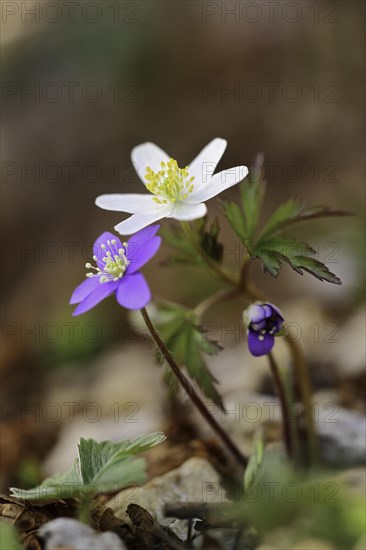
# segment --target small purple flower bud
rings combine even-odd
[[[251,305],[244,313],[244,322],[247,328],[248,342],[249,351],[255,356],[260,356],[268,354],[272,349],[274,345],[274,336],[281,330],[284,320],[281,311],[273,304],[258,302]]]

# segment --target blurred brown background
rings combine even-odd
[[[323,203],[355,211],[355,218],[324,220],[296,232],[319,249],[319,258],[345,282],[342,288],[300,277],[284,268],[277,282],[262,274],[258,266],[253,266],[253,276],[295,322],[304,312],[304,302],[309,308],[303,330],[316,323],[335,322],[338,329],[337,352],[329,343],[320,354],[313,340],[304,344],[314,362],[321,355],[324,364],[333,364],[335,356],[349,353],[349,342],[342,332],[344,324],[358,318],[347,338],[354,336],[355,370],[359,373],[363,328],[364,265],[363,261],[364,169],[364,28],[365,4],[361,1],[312,2],[308,0],[291,2],[106,1],[98,2],[2,2],[2,233],[3,297],[2,326],[4,411],[5,478],[30,483],[38,476],[38,463],[48,454],[62,423],[34,413],[19,419],[26,405],[60,400],[83,401],[78,393],[70,397],[70,389],[84,385],[86,380],[108,377],[103,358],[95,371],[87,367],[108,349],[125,349],[131,337],[126,314],[110,299],[74,323],[68,302],[73,289],[83,279],[91,243],[103,230],[110,230],[123,216],[94,207],[95,196],[109,192],[143,192],[142,186],[129,163],[131,147],[144,141],[154,141],[185,166],[203,146],[215,136],[228,139],[228,147],[219,168],[252,163],[258,151],[266,154],[268,189],[265,205],[266,213],[291,196],[302,196],[309,205]],[[158,268],[166,249],[145,270],[155,294],[193,305],[218,284],[192,269]],[[223,221],[222,239],[233,254],[226,257],[231,263],[239,261],[230,229]],[[68,379],[64,397],[50,397],[50,393]],[[135,359],[129,358],[112,377],[123,376]],[[214,199],[209,204],[209,216],[222,215]],[[228,318],[238,320],[239,310],[224,311]],[[333,370],[327,373],[326,384],[332,385]],[[235,187],[227,196],[238,197]]]

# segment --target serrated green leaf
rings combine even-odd
[[[198,384],[204,394],[222,408],[223,406],[221,398],[215,386],[217,382],[210,372],[203,357],[204,353],[211,354],[215,354],[221,349],[216,342],[210,341],[202,330],[194,324],[191,318],[191,312],[178,306],[171,304],[165,304],[161,306],[163,322],[159,321],[159,314],[157,317],[156,323],[159,331],[166,345],[179,367],[185,367],[190,375]],[[164,361],[164,357],[160,358]]]
[[[119,490],[131,483],[141,483],[146,479],[145,462],[142,458],[135,458],[136,455],[164,441],[165,437],[160,431],[145,436],[141,436],[132,441],[126,440],[120,443],[114,443],[110,441],[97,442],[91,439],[81,439],[78,446],[79,457],[75,459],[73,467],[65,473],[56,475],[47,479],[40,485],[30,490],[24,490],[12,488],[11,493],[14,497],[36,503],[56,501],[60,499],[76,498],[82,495],[96,496],[96,494]]]
[[[113,443],[110,441],[97,442],[91,439],[86,440],[82,438],[78,446],[79,451],[80,469],[83,481],[85,485],[97,482],[107,478],[112,479],[109,470],[116,470],[115,465],[121,466],[120,472],[125,477],[131,477],[131,473],[136,469],[131,461],[126,459],[145,451],[165,440],[165,436],[159,432],[137,438],[133,441],[126,440],[120,443]],[[141,462],[136,468],[139,478],[135,480],[137,482],[142,481],[141,476],[143,477],[144,473],[141,468]],[[128,473],[122,471],[126,468]],[[134,481],[132,478],[128,482]]]
[[[81,476],[78,457],[76,458],[72,467],[66,472],[61,474],[57,474],[45,480],[38,486],[29,490],[24,490],[16,488],[15,487],[10,489],[11,495],[16,498],[33,502],[50,502],[62,499],[76,498],[81,494],[84,488],[84,484]]]
[[[279,273],[281,267],[281,263],[276,254],[272,251],[263,249],[256,257],[260,258],[262,262],[263,266],[263,270],[268,273],[274,277],[277,277]]]
[[[303,274],[302,272],[305,271],[311,274],[317,278],[321,281],[326,281],[331,283],[340,285],[342,283],[340,279],[328,269],[326,265],[316,259],[305,256],[298,256],[293,258],[288,262],[292,268],[296,270],[298,273]]]
[[[287,263],[293,270],[302,275],[305,270],[320,280],[324,280],[334,284],[341,284],[340,279],[330,272],[326,266],[312,257],[315,251],[306,243],[298,241],[295,239],[282,236],[274,238],[261,240],[256,246],[251,247],[250,254],[252,258],[260,258],[263,265],[263,269],[274,277],[278,276],[281,266],[281,262]]]
[[[293,238],[282,236],[277,236],[277,237],[260,240],[256,245],[252,245],[249,249],[250,257],[252,258],[265,256],[268,261],[275,260],[285,260],[285,258],[291,259],[300,256],[314,256],[315,250],[310,245]]]

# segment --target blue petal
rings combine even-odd
[[[274,343],[274,336],[267,333],[263,335],[250,329],[249,328],[248,335],[248,344],[249,350],[251,354],[258,357],[259,356],[265,355],[269,353],[273,347]],[[259,337],[263,337],[262,341]]]
[[[70,300],[70,304],[75,304],[80,302],[89,294],[99,285],[99,277],[95,276],[91,278],[86,278],[74,291],[72,295]]]
[[[148,285],[144,277],[141,273],[136,273],[132,275],[127,275],[123,277],[118,284],[118,287],[116,295],[117,300],[120,305],[128,309],[134,310],[143,308],[151,301],[151,293]]]
[[[94,307],[104,299],[113,293],[116,289],[118,285],[118,281],[116,282],[111,282],[99,283],[98,281],[98,286],[82,301],[79,304],[73,313],[73,316],[76,316],[86,312]]]
[[[266,315],[264,308],[259,304],[252,304],[249,309],[248,314],[248,315],[250,322],[255,323],[259,323],[265,319]]]
[[[156,253],[160,247],[162,241],[161,237],[154,237],[142,245],[140,249],[137,254],[132,257],[128,256],[130,263],[126,271],[126,275],[135,273],[138,270],[150,260]]]
[[[144,228],[131,236],[127,243],[131,254],[136,253],[145,242],[151,239],[155,236],[160,227],[159,223],[154,225],[151,225]]]

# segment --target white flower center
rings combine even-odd
[[[99,276],[99,282],[102,283],[114,281],[118,281],[124,274],[130,262],[128,261],[126,256],[127,248],[127,243],[123,243],[123,248],[118,249],[116,240],[107,240],[107,245],[102,244],[101,247],[105,255],[100,261],[104,264],[102,268],[93,266],[89,262],[84,266],[88,269],[93,269],[95,273],[91,272],[87,273],[87,277]],[[99,259],[94,254],[93,259],[96,263]]]
[[[146,188],[155,196],[153,200],[159,204],[169,204],[184,200],[187,198],[194,188],[193,182],[194,178],[189,176],[188,167],[180,168],[175,160],[171,158],[168,162],[161,161],[161,171],[155,172],[149,167],[147,166],[145,178],[147,181]]]

